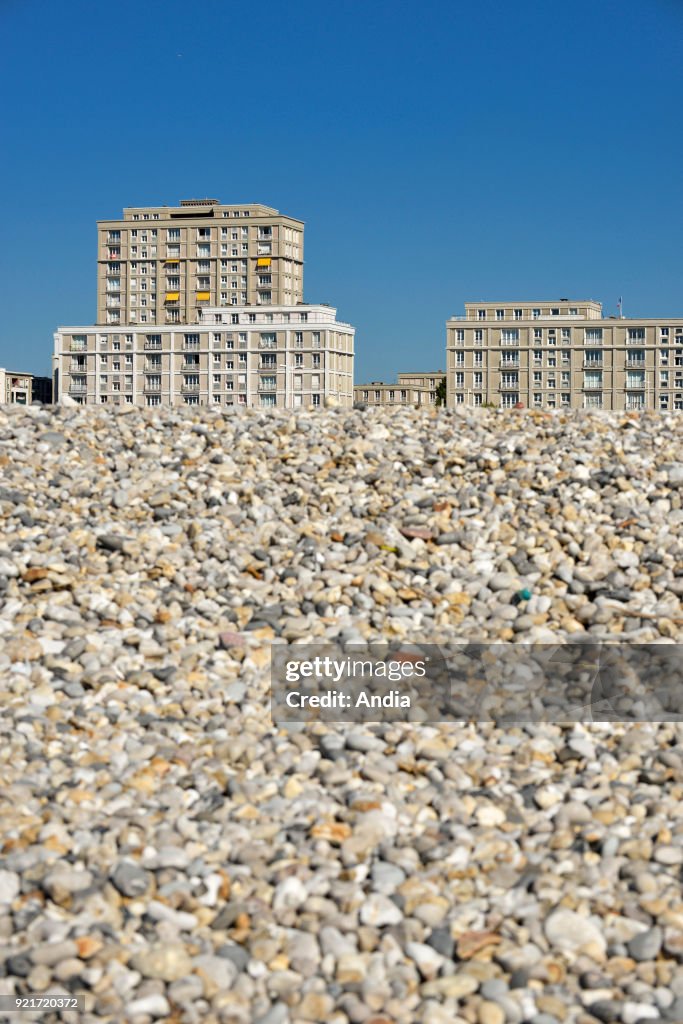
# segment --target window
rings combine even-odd
[[[603,332],[602,328],[585,328],[585,344],[602,344],[603,336]]]
[[[454,383],[456,387],[460,387],[464,386],[464,373],[456,372],[454,379]]]
[[[562,328],[562,337],[563,341],[571,341],[571,328]]]
[[[295,354],[294,359],[294,365],[297,367],[302,367],[303,365],[303,355],[301,354]]]
[[[558,308],[551,308],[551,315],[554,316],[559,316],[560,314],[560,309]]]
[[[318,354],[313,354],[312,357],[312,364],[313,368],[319,368],[320,366],[320,355]]]
[[[400,394],[401,396],[401,401],[403,402],[407,401],[407,390],[401,390]]]
[[[210,245],[205,243],[197,243],[197,257],[202,259],[202,257],[206,258],[210,257]]]
[[[638,342],[645,341],[645,337],[646,337],[644,328],[629,328],[628,330],[627,343]]]
[[[475,344],[483,341],[483,329],[475,329],[474,334],[474,340]]]
[[[557,362],[556,355],[552,354],[554,355],[549,355],[547,360],[547,364],[549,368],[556,368]]]
[[[533,393],[533,402],[535,407],[542,407],[542,393]]]
[[[464,366],[464,352],[455,352],[455,366]]]
[[[465,334],[465,333],[464,329],[456,329],[456,341],[460,342],[464,342]]]
[[[519,396],[518,392],[509,392],[501,395],[501,406],[507,408],[511,408],[518,404],[519,400]]]
[[[635,371],[631,370],[627,372],[626,379],[626,388],[643,388],[645,385],[645,371]]]
[[[514,371],[501,373],[501,387],[506,388],[518,386],[519,377],[518,372]],[[456,386],[458,382],[456,378]]]
[[[321,404],[321,398],[320,394],[314,394],[310,397],[312,398],[312,405],[315,407],[319,407]]]
[[[542,385],[542,371],[533,371],[533,383],[538,386]]]
[[[151,394],[146,396],[146,406],[157,406],[161,405],[161,395],[155,395]]]
[[[477,319],[480,320],[485,320],[486,318],[486,310],[484,309],[479,309],[477,312]]]
[[[515,309],[514,312],[514,319],[517,320],[521,320],[523,317],[523,310],[521,309]]]
[[[320,332],[312,332],[312,348],[320,348]]]
[[[536,319],[540,318],[541,314],[541,312],[540,308],[536,308],[532,310],[532,319]]]
[[[505,310],[503,309],[497,309],[496,312],[496,320],[504,320],[505,318]]]
[[[483,374],[480,372],[475,372],[473,375],[473,384],[474,388],[481,388],[483,385]]]
[[[483,366],[483,352],[474,352],[473,355],[473,362],[475,367],[479,366]]]
[[[501,332],[501,345],[518,345],[519,341],[519,329],[503,329]]]
[[[560,354],[561,360],[563,366],[570,366],[571,362],[571,350],[562,350]]]
[[[602,371],[598,370],[588,370],[584,372],[584,381],[583,386],[585,389],[592,388],[602,388]]]
[[[633,391],[626,391],[626,409],[632,410],[645,408],[645,397],[643,392]]]
[[[665,348],[660,350],[659,355],[661,365],[668,365],[669,361],[669,349]]]
[[[393,402],[395,399],[395,391],[390,389],[388,393],[389,401]]]
[[[543,361],[543,354],[541,350],[535,349],[533,352],[533,361],[534,365],[538,366],[542,365]]]
[[[537,340],[542,340],[543,334],[543,333],[542,329],[536,328],[534,328],[534,339]]]

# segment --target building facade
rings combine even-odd
[[[525,303],[482,302],[465,304],[465,316],[447,320],[447,404],[490,405],[508,407],[555,408],[652,409],[660,411],[683,410],[683,318],[641,319],[604,317],[599,302],[562,299],[558,301]]]
[[[397,374],[397,384],[389,384],[382,382],[372,382],[354,386],[354,402],[361,402],[370,405],[411,405],[416,406],[436,404],[436,390],[447,375],[442,371],[416,371]]]
[[[7,370],[0,368],[0,401],[4,404],[13,404],[30,405],[32,401],[32,388],[33,374]]]
[[[53,366],[60,397],[66,395],[80,404],[141,405],[190,405],[288,407],[320,407],[329,398],[341,406],[351,406],[353,399],[354,327],[336,320],[336,309],[323,305],[292,306],[209,308],[199,310],[197,323],[176,326],[148,325],[65,327],[55,332]]]
[[[178,207],[124,208],[122,219],[98,221],[97,325],[117,326],[127,324],[195,324],[198,312],[207,307],[257,305],[295,305],[303,301],[303,222],[280,214],[277,210],[258,204],[226,207],[217,200],[183,200]]]

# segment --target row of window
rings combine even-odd
[[[583,337],[586,344],[602,343],[604,339],[604,328],[583,328]],[[646,328],[642,327],[626,328],[626,343],[641,343],[646,341]],[[502,345],[519,343],[521,336],[520,330],[515,328],[507,328],[500,331],[500,341]],[[473,336],[474,343],[483,343],[484,337],[484,329],[476,329],[469,331]],[[551,346],[557,344],[557,332],[553,329],[547,329],[547,343]],[[573,340],[572,328],[562,328],[560,336],[563,342]],[[464,328],[456,328],[455,333],[455,340],[459,343],[464,343],[466,338],[466,332]],[[670,337],[669,327],[661,327],[660,332],[660,342],[666,343]],[[535,341],[542,341],[545,337],[543,328],[533,328],[533,336]],[[677,338],[683,341],[683,328],[675,327],[675,333]]]

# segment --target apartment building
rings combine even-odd
[[[0,367],[0,402],[4,404],[13,404],[30,405],[32,401],[33,375],[29,373],[7,370]]]
[[[447,322],[447,405],[463,404],[542,408],[598,408],[617,410],[653,409],[658,411],[683,410],[683,318],[621,318],[604,316],[600,302],[562,299],[550,302],[465,302],[465,317],[451,317]]]
[[[414,371],[397,374],[397,384],[389,384],[377,381],[354,386],[354,402],[362,402],[371,405],[411,405],[415,406],[436,404],[436,390],[447,375],[443,371]]]
[[[197,323],[185,325],[147,325],[62,327],[54,334],[53,369],[59,401],[65,395],[80,404],[139,405],[189,405],[284,407],[321,407],[329,397],[341,406],[351,406],[353,399],[354,327],[336,320],[336,309],[326,305],[273,306],[267,309],[245,306],[224,309],[216,306],[197,310]]]
[[[303,222],[280,214],[277,210],[256,203],[230,207],[212,199],[183,200],[178,207],[125,208],[122,219],[98,221],[97,324],[116,326],[126,324],[193,324],[203,308],[254,305],[295,305],[303,301]]]

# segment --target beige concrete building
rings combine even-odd
[[[151,325],[64,327],[55,332],[53,366],[58,402],[66,395],[80,404],[139,405],[187,405],[289,407],[321,407],[328,397],[341,406],[351,406],[353,399],[354,327],[336,320],[336,309],[325,305],[271,306],[267,310],[256,307],[210,308],[199,310],[194,325]]]
[[[372,405],[434,405],[436,401],[436,391],[439,385],[446,377],[445,371],[416,371],[397,374],[397,384],[389,384],[382,382],[373,382],[354,386],[354,402],[362,402]]]
[[[195,324],[198,311],[207,307],[294,305],[303,301],[303,222],[280,214],[277,210],[258,204],[222,206],[217,199],[183,200],[178,207],[125,208],[122,219],[98,221],[97,325]]]
[[[13,404],[30,405],[32,401],[33,381],[33,374],[8,370],[0,368],[0,402],[4,404]]]
[[[447,405],[463,404],[542,408],[577,408],[683,410],[683,318],[632,319],[603,316],[600,302],[562,299],[550,302],[474,302],[465,304],[465,316],[447,320]]]

